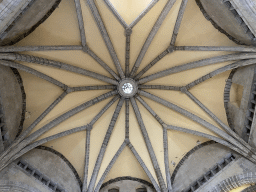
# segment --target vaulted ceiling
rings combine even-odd
[[[165,182],[166,182],[163,139],[163,127],[137,99],[136,102],[130,100],[134,103],[123,101],[129,104],[128,113],[124,103],[116,122],[100,167],[97,182],[98,182],[112,159],[127,137],[126,114],[129,114],[129,140],[142,159],[155,180],[158,180],[141,129],[141,120],[143,120],[146,130]],[[81,45],[81,40],[75,2],[68,0],[62,0],[59,6],[45,22],[38,27],[35,31],[14,46],[36,46]],[[146,81],[142,81],[143,85],[161,85],[178,87],[182,87],[211,72],[233,62],[224,62],[187,70],[158,78],[152,78],[151,82],[147,82],[145,77],[166,69],[202,59],[228,54],[234,52],[214,51],[171,51],[167,55],[140,77]],[[213,27],[210,22],[205,19],[195,1],[189,0],[184,14],[175,45],[180,46],[238,46]],[[26,93],[27,105],[24,129],[31,125],[42,112],[64,92],[61,88],[47,81],[41,79],[33,75],[20,70]],[[230,71],[226,71],[190,89],[191,93],[223,122],[228,125],[224,107],[223,94],[225,82],[229,75]],[[114,80],[112,75],[101,66],[87,53],[81,50],[53,50],[51,51],[31,51],[22,53],[65,63],[103,75]],[[83,177],[86,149],[86,131],[82,131],[46,143],[45,145],[62,153],[74,166],[81,178]],[[161,25],[138,68],[138,73],[160,54],[167,49],[170,45],[175,24],[182,0],[177,0]],[[161,0],[156,2],[146,15],[133,27],[130,39],[130,70],[132,70],[140,52],[151,30],[165,6],[168,0]],[[87,44],[91,50],[101,58],[115,73],[119,74],[97,25],[93,15],[86,1],[81,1],[81,5]],[[103,0],[95,1],[123,70],[126,66],[126,41],[125,30]],[[168,130],[167,136],[168,144],[169,169],[171,173],[184,155],[191,149],[208,140],[204,138],[174,130]],[[25,62],[20,62],[57,80],[70,87],[109,85],[109,81],[105,82],[94,78],[47,66]],[[116,100],[94,125],[90,133],[90,151],[88,173],[89,182],[93,172],[95,163],[100,152],[102,144],[118,102]],[[73,92],[64,97],[58,105],[35,127],[34,132],[57,117],[86,102],[112,90],[90,90]],[[141,98],[149,105],[166,124],[178,127],[186,128],[216,136],[213,132],[208,130],[200,124],[165,106],[153,101],[145,94],[141,94]],[[126,145],[104,181],[124,176],[131,176],[151,182],[147,175],[141,167],[128,146]],[[144,87],[146,92],[150,93],[176,105],[194,114],[221,129],[219,125],[211,118],[197,105],[191,99],[184,91],[148,89],[150,87]],[[74,128],[86,125],[114,98],[110,97],[67,119],[43,135],[39,139]],[[151,0],[131,0],[127,1],[109,0],[128,25],[147,7]],[[134,112],[137,105],[142,117]],[[236,101],[235,96],[230,99]],[[236,90],[231,90],[233,94]]]

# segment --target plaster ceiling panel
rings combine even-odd
[[[199,100],[209,109],[223,122],[227,125],[227,122],[226,113],[222,103],[224,102],[223,99],[223,93],[220,91],[225,89],[224,88],[225,84],[224,83],[226,78],[229,73],[230,72],[225,72],[212,78],[192,89],[191,88],[191,93],[198,98],[197,99]]]
[[[22,77],[27,76],[23,80],[24,85],[26,93],[26,98],[31,102],[27,102],[26,105],[27,109],[26,110],[26,119],[24,123],[24,127],[28,127],[41,113],[62,93],[62,90],[57,88],[56,86],[35,76],[22,71],[20,71],[20,73]],[[30,89],[30,91],[27,90]],[[38,102],[41,101],[43,102]]]
[[[97,26],[93,16],[90,10],[88,5],[87,5],[86,1],[81,1],[82,15],[83,13],[84,19],[84,24],[86,36],[86,40],[88,45],[92,51],[100,57],[110,68],[116,72],[115,66],[108,51],[106,46],[102,38],[99,30]]]
[[[183,45],[190,46],[194,45],[201,46],[235,46],[236,44],[228,39],[225,35],[216,30],[210,22],[205,19],[203,21],[202,16],[202,14],[199,8],[196,4],[196,1],[188,1],[188,7],[193,7],[193,9],[188,8],[184,14],[183,21],[183,22],[181,26],[179,35],[177,39],[177,45]],[[213,41],[214,39],[218,39],[218,41]]]
[[[131,50],[130,54],[131,56],[130,63],[131,67],[135,62],[146,39],[152,28],[157,20],[158,17],[165,5],[167,1],[158,1],[155,5],[140,21],[134,26],[133,31],[131,37]],[[155,55],[156,55],[157,52],[161,52],[168,47],[165,46],[169,42],[164,38],[163,37],[164,44],[161,48],[160,50],[156,48],[153,54],[154,55],[148,54],[147,53],[142,63],[142,64],[151,62],[150,58],[146,58],[149,56],[151,57]],[[166,37],[167,34],[165,34],[165,38]],[[170,15],[170,14],[171,13],[167,14]],[[170,33],[171,35],[171,30]]]
[[[173,6],[172,10],[168,13],[168,15],[164,21],[158,32],[155,36],[140,66],[139,71],[142,69],[153,60],[160,54],[170,46],[171,38],[177,15],[179,10],[180,2],[176,2]],[[140,22],[135,26],[134,30],[138,29],[142,28],[141,31],[140,30],[141,35],[146,34],[144,35],[148,35],[155,21],[153,22],[150,17],[149,19],[148,17],[158,12],[152,10],[152,12],[149,12],[145,17],[145,22],[144,20]],[[140,39],[142,40],[137,40],[138,36],[134,35],[134,36],[131,43],[133,47],[131,49],[131,53],[136,50],[137,51],[137,55],[134,58],[136,59],[139,52],[140,50],[134,46],[140,41],[143,40],[142,44],[146,40],[147,36],[146,37],[142,36],[143,38]],[[160,67],[163,59],[164,60],[166,61],[166,58],[164,58],[158,62],[156,66],[153,67],[151,71],[155,71],[157,69],[164,69]],[[150,30],[142,30],[147,25],[151,24],[152,22],[152,26],[148,26]],[[166,2],[162,1],[158,1],[156,5],[155,6],[160,6],[158,5],[165,6],[160,3]],[[171,63],[176,62],[173,59],[165,65],[169,65],[170,62]],[[138,47],[141,49],[141,48],[143,44],[142,45]],[[134,61],[131,63],[133,66]],[[138,33],[136,30],[136,32],[134,31],[134,33]],[[165,57],[169,57],[170,54]],[[163,9],[163,7],[160,8]],[[148,24],[145,23],[148,22]],[[155,7],[152,8],[154,9]]]
[[[127,147],[125,147],[125,148],[117,160],[107,176],[104,182],[104,183],[114,178],[125,176],[123,175],[130,176],[136,178],[140,178],[149,182],[150,182],[150,180],[137,160],[134,156],[130,149]]]
[[[200,137],[193,135],[180,132],[172,130],[169,130],[168,133],[168,142],[169,160],[170,170],[172,174],[174,170],[177,165],[180,161],[186,154],[186,152],[184,153],[185,149],[187,151],[189,151],[195,147],[196,146],[209,140],[205,139],[207,138]]]
[[[142,12],[152,1],[153,0],[144,0],[137,2],[139,1],[133,0],[119,2],[111,0],[108,1],[114,6],[114,7],[121,16],[125,21],[128,25],[132,23]],[[130,11],[133,10],[135,11]]]
[[[201,125],[195,122],[183,115],[175,111],[168,108],[167,107],[154,102],[150,102],[152,101],[148,99],[145,99],[153,109],[154,109],[158,108],[157,113],[163,121],[167,124],[186,128],[199,130],[203,132],[211,133],[211,132]],[[162,91],[154,92],[154,90],[150,91],[147,91],[170,102],[194,114],[204,119],[210,123],[216,126],[218,126],[207,114],[192,101],[190,100],[188,96],[179,92],[172,92]],[[178,102],[174,97],[179,98],[183,101],[182,102]]]
[[[73,72],[71,72],[67,70],[60,70],[56,67],[50,67],[38,64],[34,64],[25,62],[22,63],[27,66],[40,71],[49,76],[54,78],[67,85],[73,87],[84,86],[95,85],[99,85],[108,84],[105,82],[103,82],[91,77],[86,76],[82,74],[77,74]],[[71,55],[70,54],[64,55],[56,55],[50,59],[48,60],[57,60],[62,63],[75,66],[76,67],[92,72],[96,73],[100,73],[104,76],[111,78],[112,76],[104,70],[101,66],[95,67],[95,65],[99,65],[94,63],[96,62],[83,53],[76,51]],[[36,56],[45,58],[45,56],[35,55]],[[58,77],[54,77],[56,73],[58,73]],[[76,58],[75,60],[70,58],[74,58],[72,57]]]
[[[89,172],[88,174],[89,178],[91,177],[96,161],[101,147],[110,122],[115,109],[118,102],[116,101],[101,118],[96,122],[94,127],[91,132],[91,146],[90,153]],[[107,103],[107,102],[101,107],[102,109]],[[97,113],[101,110],[99,109],[98,108]],[[116,146],[115,147],[119,148],[120,145]],[[109,99],[108,103],[110,101]],[[92,115],[96,116],[93,114],[92,114]],[[123,136],[120,137],[123,138]],[[114,127],[117,128],[119,127]]]
[[[154,150],[162,173],[164,173],[165,168],[164,166],[164,162],[163,143],[163,130],[161,126],[159,124],[152,116],[143,106],[143,105],[138,102],[137,102],[142,114],[142,118],[147,131],[148,131],[148,135],[152,144]],[[165,174],[163,174],[163,177],[166,178]]]
[[[155,179],[156,179],[156,175],[154,171],[152,170],[154,170],[150,156],[148,152],[147,147],[145,143],[144,139],[141,133],[141,130],[136,120],[136,117],[133,111],[132,106],[130,110],[132,112],[130,116],[130,121],[134,122],[130,129],[130,139],[132,144],[137,152],[140,156],[143,161],[149,170],[152,174]],[[146,130],[149,131],[149,129]],[[144,122],[145,124],[145,119]]]
[[[124,142],[125,136],[125,127],[123,126],[125,123],[125,108],[123,104],[120,114],[118,118],[114,129],[111,137],[110,138],[108,146],[104,156],[105,157],[103,161],[102,162],[101,168],[99,171],[99,175],[97,179],[98,182],[105,170],[116,153],[121,146]],[[106,129],[108,127],[107,124],[105,125]]]
[[[114,16],[113,14],[108,8],[104,1],[98,0],[95,1],[101,15],[104,23],[109,35],[112,42],[115,50],[116,50],[119,61],[120,62],[123,69],[125,68],[125,54],[123,54],[125,51],[125,42],[126,42],[124,34],[124,29],[122,26]],[[111,62],[113,63],[112,59]],[[114,66],[113,70],[115,68]]]

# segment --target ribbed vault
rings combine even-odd
[[[253,162],[256,161],[255,151],[235,133],[227,124],[223,104],[223,93],[225,80],[232,69],[255,64],[255,47],[236,46],[223,35],[216,31],[202,16],[194,1],[182,0],[152,0],[140,15],[132,22],[126,22],[109,0],[101,0],[73,1],[64,0],[51,17],[32,34],[14,46],[0,47],[0,64],[18,69],[22,75],[27,93],[28,107],[27,118],[24,131],[1,155],[0,170],[11,162],[37,146],[46,144],[62,152],[75,166],[83,181],[83,191],[98,191],[102,183],[112,178],[129,174],[151,181],[157,191],[172,191],[171,174],[175,165],[184,153],[199,143],[208,140],[213,140],[233,150]],[[134,92],[122,94],[127,83],[131,85]],[[125,161],[126,158],[133,159],[131,163]],[[135,170],[139,163],[142,168]],[[143,169],[145,173],[138,173]]]

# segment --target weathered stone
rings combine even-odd
[[[177,167],[174,172],[175,175],[172,176],[173,183],[173,187],[174,191],[181,191],[189,189],[192,185],[196,184],[198,180],[203,179],[203,176],[207,175],[208,172],[212,169],[214,170],[215,166],[222,163],[223,159],[229,159],[231,152],[234,157],[239,157],[229,149],[213,142],[208,142],[200,145],[191,150],[181,161],[177,166]],[[201,182],[202,186],[205,183]],[[207,180],[209,178],[207,178],[203,180]]]
[[[18,1],[8,0],[4,0],[0,5],[1,14],[0,15],[1,22],[0,27],[0,46],[6,45],[10,45],[14,44],[22,39],[28,35],[32,32],[43,22],[47,19],[56,8],[59,4],[61,0],[24,0]],[[5,9],[8,14],[3,14]]]
[[[19,188],[25,188],[24,192],[25,191],[33,192],[36,191],[49,192],[56,188],[60,191],[64,190],[66,192],[79,192],[81,191],[80,187],[81,183],[77,174],[74,169],[68,161],[59,153],[49,148],[41,147],[41,149],[35,149],[29,152],[23,156],[19,159],[15,161],[2,171],[0,175],[0,187],[11,185],[5,182],[13,181],[12,187]],[[35,189],[34,191],[30,188]]]
[[[256,2],[254,1],[238,0],[197,0],[197,2],[205,16],[218,30],[228,36],[229,38],[237,43],[242,44],[255,45],[255,37],[256,33],[255,28],[255,22],[256,14],[255,10]]]
[[[3,123],[3,127],[1,129],[1,134],[3,138],[5,147],[6,146],[16,138],[17,134],[19,134],[22,129],[24,119],[25,107],[26,107],[25,98],[24,87],[23,89],[22,81],[17,71],[17,70],[12,71],[12,69],[8,67],[0,66],[0,113],[3,115],[1,119],[1,123]],[[13,73],[15,72],[16,74]]]
[[[250,139],[250,143],[252,146],[256,146],[255,143],[256,143],[254,134],[255,130],[254,114],[255,110],[253,101],[254,99],[254,92],[256,88],[254,84],[256,80],[255,70],[255,66],[250,66],[237,69],[232,76],[226,83],[226,89],[224,95],[225,98],[227,98],[226,105],[226,110],[228,118],[229,123],[236,133],[242,137],[247,143]],[[236,95],[232,97],[237,97],[238,94],[242,95],[241,100],[235,103],[230,100],[230,89],[232,84],[236,84],[244,88],[241,90],[234,90]],[[247,118],[252,118],[253,121],[251,121]],[[242,93],[238,93],[237,91],[242,91]]]
[[[119,189],[119,191],[126,192],[134,192],[138,190],[140,192],[138,189],[146,189],[147,192],[155,192],[155,190],[153,188],[152,184],[148,183],[148,182],[137,178],[127,177],[121,177],[108,181],[108,182],[103,184],[101,189],[100,192],[109,192],[109,190],[114,189]]]

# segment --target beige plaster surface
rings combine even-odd
[[[80,45],[80,38],[74,3],[72,0],[63,0],[59,6],[49,19],[41,25],[30,35],[17,45]],[[189,0],[176,45],[209,45],[216,46],[221,45],[230,46],[235,45],[227,37],[216,30],[202,15],[194,0]],[[60,89],[43,80],[21,71],[27,96],[27,111],[25,125],[25,129],[62,93]],[[230,72],[225,72],[193,88],[191,92],[227,125],[223,102],[223,93],[225,82]],[[45,144],[62,153],[74,166],[82,178],[83,176],[85,149],[85,132],[81,132]],[[168,47],[181,1],[177,0],[153,41],[141,65],[140,70],[164,50]],[[134,63],[145,40],[167,0],[160,0],[140,22],[134,27],[131,39],[131,68]],[[30,52],[30,54],[48,58],[77,66],[111,77],[108,73],[91,58],[81,51],[47,51],[45,52]],[[170,167],[171,174],[176,165],[185,154],[199,143],[207,140],[205,139],[173,131],[168,132]],[[116,72],[114,65],[87,5],[81,0],[84,18],[85,28],[88,45],[95,52]],[[97,4],[123,68],[125,59],[125,38],[123,28],[108,9],[103,0],[96,0]],[[118,177],[125,176],[137,177],[149,181],[149,180],[129,149],[125,148],[107,177],[105,181]],[[170,67],[209,57],[228,53],[222,52],[176,52],[167,56],[145,74],[148,75]],[[92,91],[72,93],[65,98],[36,128],[37,129],[67,111],[107,91]],[[90,78],[64,71],[28,63],[24,64],[38,70],[70,86],[101,85],[106,84]],[[92,131],[89,173],[90,177],[104,137],[115,108],[116,102],[100,119],[95,125]],[[139,104],[142,116],[154,149],[162,171],[164,173],[163,133],[161,127],[143,107]],[[179,73],[153,81],[147,84],[180,85],[184,85],[228,63],[221,63]],[[188,128],[213,134],[204,128],[183,116],[145,98],[149,104],[167,124]],[[179,92],[148,90],[149,92],[161,97],[201,117],[215,125],[217,124],[185,95]],[[107,99],[67,120],[44,135],[44,137],[66,130],[87,124],[110,99]],[[125,129],[124,124],[125,119],[123,106],[108,147],[99,173],[100,177],[110,161],[124,140]],[[155,177],[152,165],[140,130],[132,108],[130,108],[130,135],[132,143],[148,167]],[[149,0],[110,0],[129,24],[146,6]]]

